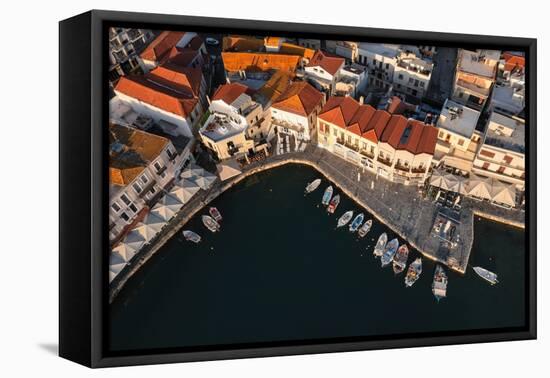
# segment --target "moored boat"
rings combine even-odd
[[[337,195],[332,198],[327,209],[327,211],[331,214],[333,214],[338,206],[340,202],[340,195],[337,194]]]
[[[405,278],[405,283],[406,287],[411,287],[419,278],[422,272],[422,260],[421,258],[417,258],[410,264]]]
[[[201,219],[206,228],[208,228],[211,232],[215,232],[219,231],[220,227],[219,223],[211,217],[207,215],[203,215]]]
[[[352,219],[353,215],[353,211],[351,210],[346,212],[338,219],[337,226],[337,227],[341,227],[347,224]]]
[[[218,209],[215,207],[210,207],[209,209],[209,213],[212,218],[217,222],[219,222],[222,220],[222,216]]]
[[[381,266],[384,267],[391,263],[394,257],[399,246],[398,238],[394,238],[389,242],[387,244],[381,258]]]
[[[349,227],[350,232],[355,232],[360,227],[362,223],[364,218],[364,214],[362,212],[355,217]]]
[[[367,221],[359,228],[358,233],[359,237],[363,238],[370,230],[372,226],[372,220],[370,219]]]
[[[322,205],[326,206],[329,204],[333,194],[333,188],[330,184],[325,190],[322,199]]]
[[[201,236],[196,233],[192,231],[188,230],[184,230],[182,233],[185,239],[189,241],[191,241],[195,243],[199,243],[201,240]]]
[[[386,233],[382,233],[379,237],[376,245],[374,249],[373,253],[375,257],[381,257],[383,253],[387,243],[387,235]]]
[[[438,301],[442,298],[446,298],[446,292],[448,280],[446,273],[441,265],[437,264],[436,269],[435,267],[434,277],[432,285],[432,291],[435,297]]]
[[[406,244],[402,244],[398,249],[397,252],[394,257],[393,262],[393,270],[395,274],[398,274],[402,272],[406,267],[409,251],[409,250]]]
[[[307,194],[312,192],[318,188],[321,182],[321,179],[315,179],[315,180],[308,184],[305,189],[305,193]]]
[[[480,267],[473,267],[473,270],[481,277],[492,284],[493,285],[497,283],[498,283],[498,275],[484,268]]]

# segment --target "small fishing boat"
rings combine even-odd
[[[409,250],[406,244],[404,244],[399,247],[395,256],[394,255],[393,264],[393,270],[395,274],[399,274],[399,273],[403,272],[406,267],[409,251]]]
[[[422,262],[421,258],[417,258],[410,264],[405,278],[405,283],[406,287],[411,287],[419,278],[422,272]]]
[[[385,249],[387,242],[387,235],[386,233],[382,233],[379,237],[376,245],[374,249],[373,253],[375,257],[381,257]]]
[[[325,190],[322,199],[322,205],[326,206],[329,204],[333,194],[333,188],[332,186],[328,186]]]
[[[353,215],[353,211],[351,210],[346,212],[338,219],[337,226],[337,227],[341,227],[345,225],[352,219]]]
[[[203,215],[201,219],[206,228],[208,228],[211,232],[215,232],[219,231],[220,227],[219,223],[211,217],[207,215]]]
[[[209,209],[209,213],[212,218],[217,222],[219,222],[222,220],[222,216],[218,209],[215,207],[210,207]]]
[[[492,284],[493,285],[497,283],[498,283],[498,275],[481,267],[473,267],[473,270],[481,277]]]
[[[447,276],[442,266],[438,264],[435,270],[434,277],[432,285],[432,291],[435,297],[438,301],[442,298],[446,298],[446,292],[448,281]]]
[[[352,222],[349,227],[350,232],[356,232],[363,222],[364,218],[364,214],[362,213],[361,213],[357,215]]]
[[[196,233],[192,231],[188,230],[184,230],[182,233],[185,239],[189,241],[191,241],[195,243],[199,243],[201,240],[201,236]]]
[[[370,219],[366,222],[359,228],[358,233],[359,237],[363,238],[370,230],[372,226],[372,220]]]
[[[399,246],[399,243],[397,237],[389,242],[388,242],[382,255],[381,260],[381,266],[384,267],[391,263],[394,257]]]
[[[308,184],[305,189],[305,193],[307,194],[312,192],[318,188],[321,182],[321,179],[315,179],[315,180]]]
[[[331,214],[333,214],[338,206],[340,202],[340,195],[337,194],[337,195],[332,198],[327,209],[327,211]]]

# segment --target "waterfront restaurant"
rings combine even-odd
[[[400,115],[393,115],[383,110],[375,110],[371,105],[364,105],[349,97],[331,97],[326,103],[318,117],[317,127],[318,145],[337,155],[389,180],[409,185],[414,184],[421,185],[429,173],[435,148],[437,133],[436,128],[416,120],[406,118]]]

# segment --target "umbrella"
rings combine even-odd
[[[123,269],[127,264],[129,260],[125,255],[121,254],[114,250],[113,250],[110,255],[109,268],[109,282],[111,282]]]
[[[169,220],[180,210],[184,203],[176,196],[172,194],[168,193],[160,199],[150,212],[158,216],[165,221]]]
[[[458,190],[458,186],[459,186],[458,182],[454,175],[450,174],[443,175],[443,179],[441,184],[441,188],[450,191],[455,192]]]
[[[196,165],[191,165],[191,166],[184,170],[180,175],[181,178],[192,179],[193,179],[199,176],[203,176],[205,172],[206,171],[202,168]]]
[[[152,227],[148,225],[141,223],[139,223],[134,230],[140,234],[145,240],[145,242],[148,242],[154,238],[157,233],[157,231]]]
[[[156,214],[155,213],[149,212],[145,217],[141,223],[151,228],[157,232],[158,232],[166,225],[166,221],[164,220]]]
[[[206,190],[210,188],[216,179],[216,176],[213,175],[205,171],[205,173],[203,176],[199,176],[195,177],[194,181],[201,189]]]
[[[123,242],[123,243],[127,245],[135,251],[137,252],[145,244],[146,240],[137,230],[133,229],[128,233]]]
[[[122,242],[112,249],[112,254],[116,254],[122,258],[126,262],[132,259],[135,254],[136,254],[136,250],[130,245],[125,243],[126,242]]]
[[[235,176],[236,176],[243,172],[241,172],[239,164],[236,160],[232,159],[222,163],[218,164],[217,167],[218,174],[221,180],[224,181]]]
[[[177,198],[183,203],[188,202],[201,188],[194,182],[186,179],[182,179],[181,181],[177,182],[171,190],[170,193]]]
[[[435,187],[441,187],[442,181],[443,183],[443,177],[439,170],[434,170],[430,178],[430,185],[434,186]]]
[[[466,186],[466,190],[468,195],[484,199],[491,199],[490,188],[486,181],[480,177],[472,174]]]
[[[516,207],[516,200],[515,202],[516,194],[516,188],[513,186],[505,186],[498,192],[493,192],[492,202],[501,204],[512,207]]]

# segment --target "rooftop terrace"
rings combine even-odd
[[[480,112],[463,105],[447,99],[444,105],[437,123],[437,126],[441,128],[462,136],[468,138],[472,136],[478,121],[480,114]]]

